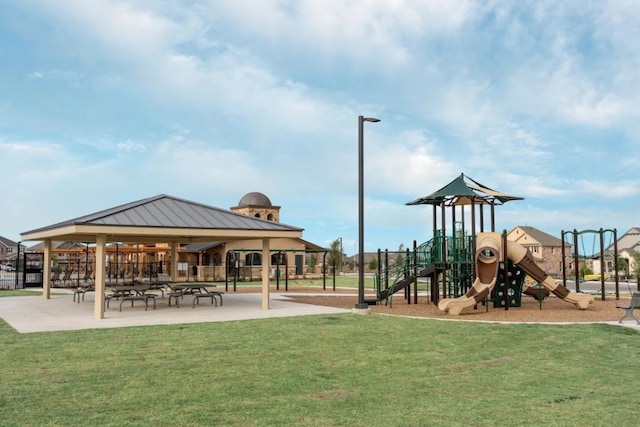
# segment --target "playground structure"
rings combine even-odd
[[[487,298],[495,286],[498,275],[498,266],[504,254],[511,261],[535,280],[545,289],[565,301],[573,304],[580,309],[585,310],[594,299],[593,295],[581,294],[570,291],[564,286],[559,284],[536,265],[533,255],[527,249],[515,242],[509,242],[498,233],[479,233],[477,239],[476,266],[477,276],[471,289],[463,296],[456,298],[445,298],[439,302],[438,307],[441,311],[447,311],[453,315],[458,315],[463,309],[475,306]]]
[[[385,261],[381,262],[381,251],[378,256],[378,272],[374,277],[375,297],[364,300],[369,304],[385,303],[391,305],[393,295],[403,290],[405,298],[409,304],[418,302],[418,278],[428,279],[430,286],[429,301],[450,314],[458,314],[467,307],[476,307],[479,302],[486,303],[491,295],[495,307],[519,307],[522,292],[540,300],[552,293],[580,309],[586,309],[593,300],[593,296],[570,291],[564,284],[560,285],[537,265],[530,251],[516,242],[507,242],[505,230],[502,235],[495,231],[495,206],[523,198],[499,192],[483,185],[462,174],[451,182],[434,193],[407,203],[407,205],[430,204],[433,208],[433,238],[419,246],[415,240],[412,247],[390,264],[385,251]],[[490,207],[490,231],[484,232],[485,207]],[[452,232],[448,237],[446,231],[446,211],[449,207],[451,214],[450,221]],[[534,286],[530,286],[524,282],[527,275],[538,283]],[[464,218],[469,213],[471,217],[470,234]],[[440,229],[437,222],[438,212],[441,218]]]
[[[496,191],[466,176],[462,173],[448,184],[435,192],[407,203],[407,205],[431,205],[433,209],[433,238],[419,245],[414,241],[412,251],[408,251],[404,262],[383,267],[375,276],[376,298],[364,301],[370,304],[375,304],[381,301],[390,302],[392,295],[405,288],[405,295],[410,303],[409,288],[414,283],[414,292],[413,299],[417,304],[417,277],[430,278],[431,286],[431,303],[438,304],[442,290],[442,298],[462,295],[470,289],[476,276],[474,257],[477,229],[481,232],[485,232],[485,208],[489,207],[490,219],[490,231],[495,232],[495,206],[514,200],[523,200],[523,198]],[[447,211],[448,207],[451,213],[450,222],[452,230],[451,235],[447,236]],[[466,208],[470,211],[471,221],[470,234],[465,221]],[[438,228],[438,214],[440,214],[440,228]]]

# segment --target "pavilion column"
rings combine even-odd
[[[44,240],[44,254],[43,277],[43,295],[44,299],[50,299],[50,290],[51,286],[50,282],[51,276],[51,250],[52,244],[51,240]]]
[[[105,260],[106,248],[106,235],[96,235],[95,262],[95,294],[94,317],[97,320],[104,318],[105,297],[105,278],[106,264]]]
[[[174,281],[177,279],[178,256],[178,247],[177,243],[173,242],[172,244],[171,242],[171,280]]]
[[[269,302],[270,298],[269,293],[269,279],[270,257],[270,240],[266,238],[262,240],[262,310],[269,310]]]

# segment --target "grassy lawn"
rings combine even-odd
[[[288,284],[289,288],[295,290],[295,288],[300,286],[309,287],[321,287],[326,286],[327,289],[333,289],[334,277],[328,274],[324,282],[322,278],[308,279],[289,279]],[[358,289],[358,275],[348,275],[340,276],[336,275],[335,280],[335,284],[336,288],[347,288]],[[374,281],[373,276],[365,276],[364,287],[365,285],[365,290],[374,291]],[[259,286],[261,285],[259,281],[255,281],[251,282],[238,282],[236,286]],[[284,278],[279,281],[280,290],[284,289],[285,282]],[[276,281],[271,279],[270,284],[272,286],[276,286]],[[231,282],[229,285],[232,286]]]
[[[600,426],[637,424],[637,395],[640,379],[632,368],[640,355],[639,332],[609,325],[516,325],[457,322],[346,314],[202,324],[124,328],[47,333],[18,334],[0,320],[0,426],[56,425],[253,426],[485,426],[506,425],[529,426]]]

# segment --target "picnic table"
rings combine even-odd
[[[153,306],[155,311],[156,305],[155,294],[145,293],[151,288],[146,284],[134,284],[132,285],[109,285],[108,287],[112,293],[105,296],[106,303],[106,307],[109,308],[109,303],[111,299],[115,299],[120,300],[119,312],[122,311],[122,304],[126,301],[131,301],[131,305],[133,308],[134,301],[143,301],[145,304],[145,312],[148,308],[149,299],[153,299]]]
[[[220,300],[220,305],[224,304],[222,298],[223,292],[208,289],[217,286],[206,282],[186,282],[184,283],[174,283],[169,285],[172,289],[172,293],[169,298],[175,298],[177,307],[178,305],[178,298],[182,298],[186,294],[190,294],[194,296],[192,304],[194,309],[197,303],[198,305],[201,298],[210,298],[212,304],[218,305],[216,298]]]
[[[142,284],[146,285],[151,289],[160,290],[162,294],[162,298],[166,297],[165,296],[165,292],[168,290],[172,290],[171,285],[173,282],[170,280],[162,280],[156,279],[146,282],[142,282]]]

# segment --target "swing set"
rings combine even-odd
[[[609,248],[613,245],[613,264],[611,267],[614,271],[616,300],[619,300],[618,248],[617,247],[617,229],[601,229],[592,231],[592,229],[579,231],[575,229],[571,231],[561,231],[562,253],[565,254],[565,245],[568,244],[572,245],[574,250],[572,256],[574,265],[575,277],[575,288],[576,292],[580,292],[580,262],[589,259],[599,259],[600,263],[600,281],[601,287],[600,291],[602,301],[605,301],[605,272],[607,271],[605,264],[605,248]],[[562,273],[563,285],[567,287],[567,272],[566,257],[562,255]],[[585,236],[592,236],[592,244],[591,251],[588,253],[584,244]],[[596,241],[599,245],[599,250],[596,252]],[[605,246],[605,237],[608,243]],[[582,247],[582,252],[578,249]]]

